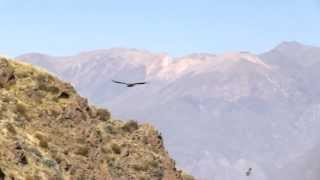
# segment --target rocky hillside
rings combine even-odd
[[[5,58],[0,58],[0,168],[0,180],[37,180],[44,179],[59,180],[65,179],[76,180],[98,180],[111,179],[120,180],[139,179],[144,180],[155,179],[166,179],[171,180],[192,178],[175,169],[175,162],[168,155],[164,148],[161,134],[148,124],[139,124],[134,121],[123,122],[112,118],[107,110],[88,105],[87,100],[79,96],[72,86],[59,80],[41,69],[36,69],[29,65],[9,60]]]

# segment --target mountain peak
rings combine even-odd
[[[44,59],[52,57],[52,56],[46,54],[34,52],[29,53],[23,54],[17,57],[18,59],[22,58],[21,59],[29,58],[38,59]]]
[[[284,41],[278,45],[282,46],[280,45],[287,46],[302,46],[303,44],[297,41]]]
[[[147,50],[134,48],[111,48],[109,49],[100,49],[88,51],[82,52],[76,55],[79,56],[87,56],[98,55],[102,55],[106,54],[110,56],[129,55],[127,54],[145,55],[149,55],[158,54],[162,55],[166,53],[154,53]]]
[[[216,57],[216,56],[215,54],[207,53],[191,53],[193,54],[189,54],[185,56],[183,56],[180,58],[177,59],[189,59],[189,58],[191,59],[204,60]]]
[[[293,51],[303,49],[307,47],[309,47],[299,42],[295,41],[284,41],[274,48],[274,50],[283,51]]]
[[[296,41],[287,41],[280,44],[273,49],[258,56],[266,62],[279,66],[281,63],[282,65],[280,66],[287,65],[291,65],[305,67],[311,66],[315,64],[320,62],[318,57],[320,56],[320,48],[315,46],[310,45],[306,45]]]

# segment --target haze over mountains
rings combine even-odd
[[[320,86],[317,82],[320,66],[320,48],[305,45],[295,42],[284,42],[270,51],[260,55],[255,55],[248,52],[225,53],[220,55],[201,53],[174,58],[166,54],[153,53],[135,49],[119,49],[98,50],[67,57],[54,57],[36,53],[23,55],[17,58],[29,62],[41,66],[56,74],[62,78],[73,83],[83,96],[88,97],[91,102],[111,109],[115,117],[124,118],[133,118],[150,122],[160,129],[166,139],[165,143],[170,153],[179,165],[201,179],[228,180],[236,180],[248,179],[245,174],[249,167],[254,168],[249,179],[259,180],[320,180],[320,151]],[[144,80],[150,82],[148,85],[130,88],[111,83],[112,79],[131,82]]]

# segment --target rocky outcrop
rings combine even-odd
[[[175,162],[170,158],[165,150],[160,133],[148,124],[139,124],[134,121],[124,122],[111,118],[109,111],[89,105],[87,100],[79,96],[71,85],[61,81],[41,69],[36,69],[29,65],[1,58],[0,65],[0,179],[31,180],[45,179],[54,180],[101,180],[108,179],[113,180],[148,179],[165,179],[170,180],[183,179],[183,173],[175,168]]]

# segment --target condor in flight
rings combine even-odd
[[[127,83],[118,81],[112,80],[114,83],[123,84],[127,86],[128,87],[134,87],[132,86],[147,84],[147,82],[143,82],[131,83]]]

